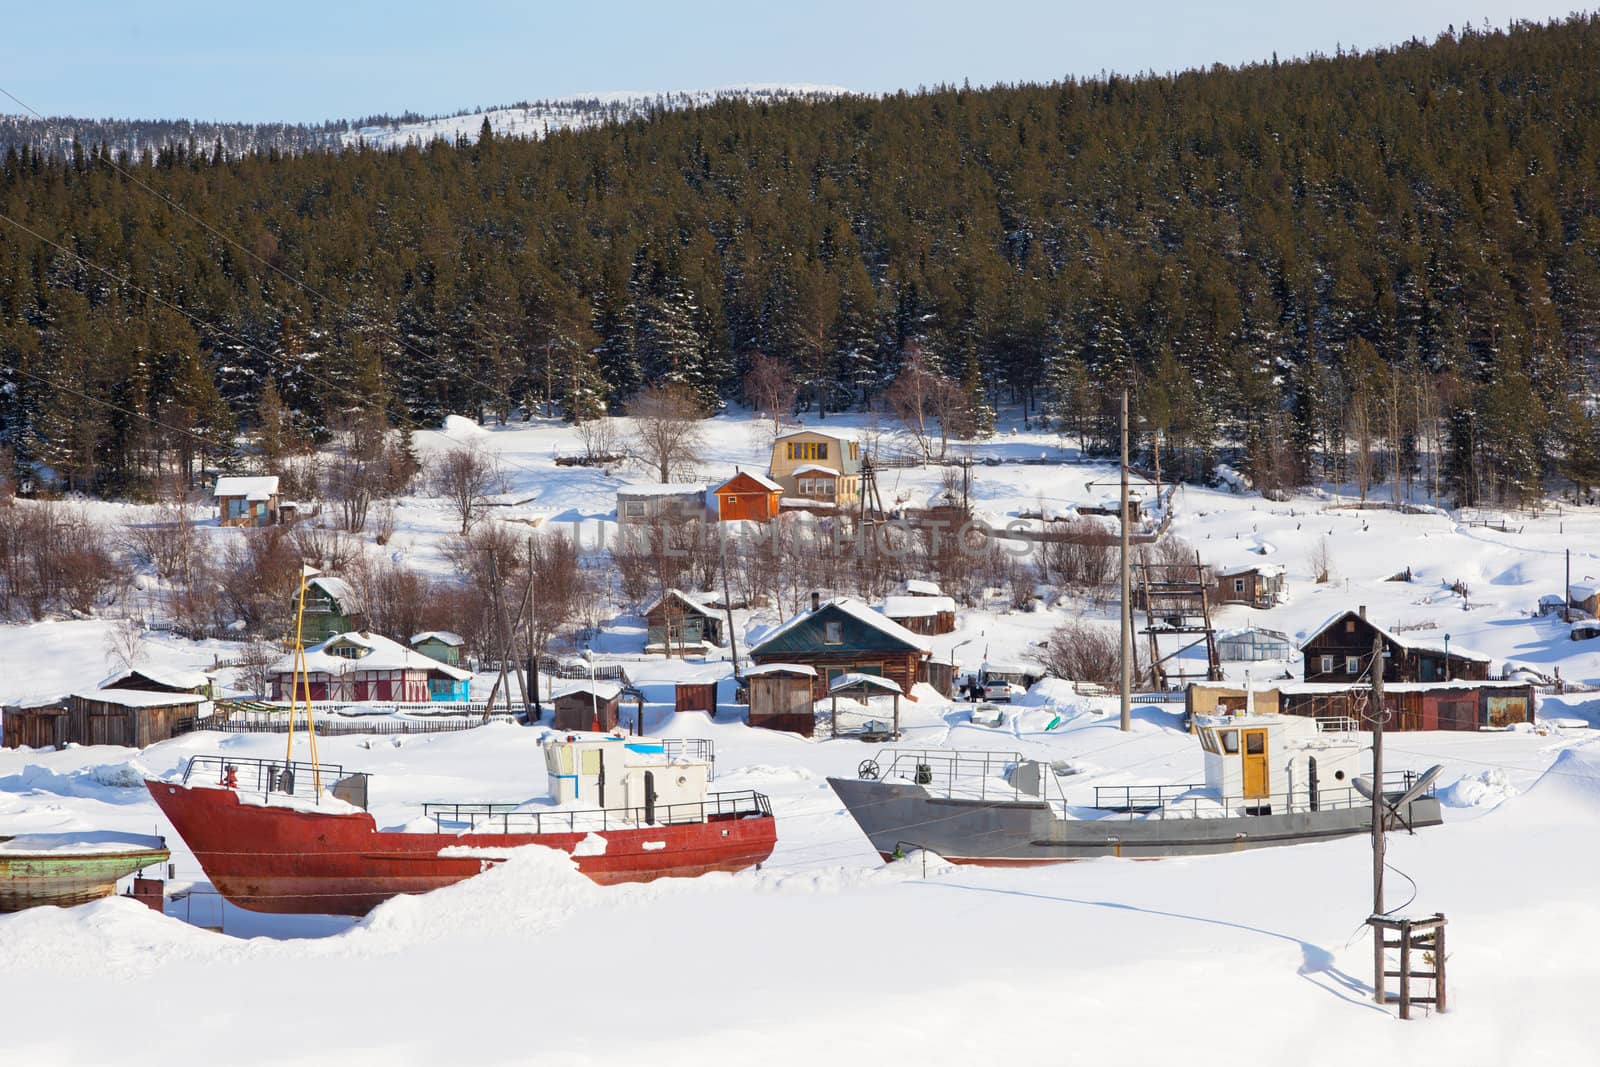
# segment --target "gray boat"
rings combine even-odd
[[[1109,856],[1143,859],[1225,853],[1371,833],[1372,821],[1371,781],[1356,774],[1366,737],[1348,720],[1324,722],[1287,715],[1196,716],[1193,730],[1205,754],[1205,782],[1192,784],[1099,786],[1079,798],[1051,764],[1012,753],[890,749],[882,760],[865,760],[856,779],[832,778],[828,781],[874,847],[886,860],[918,848],[955,862],[988,865],[1052,863]],[[1401,772],[1384,775],[1383,790],[1389,829],[1413,829],[1441,824],[1440,804],[1431,787],[1436,768],[1424,774]]]

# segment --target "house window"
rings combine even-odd
[[[828,456],[828,447],[826,443],[819,443],[816,447],[817,454],[816,458],[823,460],[827,460]]]
[[[835,495],[834,486],[834,480],[826,478],[819,478],[814,481],[815,495],[822,497],[832,497]]]
[[[1345,633],[1355,633],[1355,620],[1351,619],[1346,621],[1345,626]]]
[[[795,445],[792,441],[786,444],[786,457],[789,461],[795,459]]]
[[[851,460],[859,459],[859,443],[851,441],[849,447],[849,452]]]
[[[829,621],[824,623],[824,644],[831,645],[835,645],[842,644],[842,623],[837,621]]]
[[[628,518],[643,518],[646,514],[644,501],[626,501],[624,504],[624,516]]]
[[[1245,591],[1245,581],[1241,578],[1234,578],[1234,592],[1241,594]]]
[[[1360,657],[1356,656],[1347,656],[1345,659],[1345,672],[1352,675],[1359,675],[1361,672]]]
[[[1330,655],[1323,655],[1321,658],[1321,673],[1332,673],[1334,669],[1334,656]]]

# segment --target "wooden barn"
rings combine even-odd
[[[69,709],[65,701],[52,701],[47,703],[0,707],[0,748],[47,748],[64,746],[68,741]]]
[[[618,726],[621,686],[614,682],[599,680],[580,679],[565,682],[552,694],[553,727],[558,730],[575,731],[610,731]]]
[[[814,685],[817,674],[815,668],[802,664],[772,662],[747,669],[744,673],[749,695],[749,722],[750,726],[795,733],[809,737],[813,735],[815,727]]]
[[[1213,602],[1221,604],[1242,604],[1263,609],[1274,607],[1286,588],[1286,571],[1282,565],[1262,563],[1216,569],[1213,573],[1215,582]]]
[[[465,641],[460,635],[447,631],[424,631],[410,637],[409,645],[415,651],[439,662],[454,666],[459,666]]]
[[[724,617],[699,600],[676,589],[670,589],[646,608],[644,614],[647,624],[646,652],[672,656],[699,655],[724,644]]]
[[[143,748],[192,729],[197,719],[210,710],[210,702],[204,695],[124,689],[99,689],[72,694],[68,706],[67,741],[90,745],[114,745]]]
[[[717,713],[717,681],[680,681],[674,684],[674,713],[693,712],[704,712],[714,719]]]
[[[184,693],[201,695],[209,697],[214,695],[211,678],[202,671],[145,667],[141,666],[116,672],[104,679],[98,687],[102,689],[137,690],[151,692]]]
[[[813,682],[814,700],[826,697],[828,684],[839,675],[850,673],[880,676],[894,680],[906,694],[923,678],[922,664],[930,658],[931,650],[926,640],[854,598],[840,597],[821,603],[814,594],[812,610],[792,617],[751,649],[748,656],[756,666],[774,663],[807,665],[817,672]]]
[[[1388,682],[1431,682],[1451,680],[1486,680],[1489,673],[1491,658],[1457,646],[1451,647],[1446,634],[1446,639],[1402,637],[1367,620],[1365,607],[1341,612],[1311,632],[1302,645],[1305,682],[1355,683],[1367,677],[1375,637],[1383,637],[1384,680]]]
[[[769,522],[779,514],[783,488],[780,484],[762,475],[742,471],[714,490],[719,522],[740,521]]]

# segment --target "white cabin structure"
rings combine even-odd
[[[1337,790],[1342,795],[1352,787],[1358,774],[1363,738],[1353,729],[1336,731],[1325,729],[1323,723],[1306,717],[1249,713],[1194,717],[1194,730],[1204,751],[1206,790],[1225,807],[1272,808],[1283,811],[1318,810],[1321,792]]]
[[[557,804],[611,810],[638,810],[647,823],[701,822],[706,814],[700,809],[712,774],[709,760],[669,753],[661,741],[614,736],[570,736],[545,742],[544,751],[551,796]]]

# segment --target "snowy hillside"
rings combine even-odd
[[[1342,1064],[1375,1051],[1387,1061],[1484,1065],[1589,1062],[1600,1039],[1600,1017],[1570,1005],[1599,976],[1582,930],[1596,923],[1600,860],[1587,843],[1600,825],[1600,693],[1542,697],[1539,722],[1502,731],[1393,734],[1385,744],[1391,769],[1440,765],[1444,826],[1390,836],[1391,903],[1418,917],[1438,909],[1450,916],[1452,1012],[1403,1025],[1369,1000],[1368,843],[1359,838],[1218,856],[1133,863],[1113,858],[1038,868],[960,868],[921,853],[884,865],[826,783],[885,751],[858,739],[815,740],[749,727],[732,699],[732,663],[717,653],[700,662],[643,655],[640,619],[618,613],[593,642],[599,661],[623,663],[645,695],[645,728],[657,736],[714,739],[718,788],[759,790],[771,797],[779,844],[761,870],[599,888],[558,854],[530,846],[487,874],[424,896],[389,900],[363,919],[255,914],[223,904],[140,780],[177,773],[189,755],[282,758],[284,736],[193,733],[143,749],[0,750],[0,835],[102,829],[166,835],[176,867],[164,916],[126,899],[0,916],[0,956],[29,964],[0,970],[0,998],[19,1021],[0,1041],[19,1063],[110,1063],[145,1022],[179,1003],[204,1003],[188,1044],[225,1047],[228,1063],[304,1062],[817,1063],[842,1054],[846,1061],[969,1065],[1024,1059],[1049,1063]],[[1172,529],[1214,565],[1275,561],[1288,570],[1288,599],[1271,609],[1221,608],[1218,627],[1264,625],[1299,639],[1335,610],[1362,604],[1382,624],[1451,638],[1506,663],[1600,683],[1600,640],[1574,641],[1559,621],[1530,615],[1540,597],[1560,588],[1570,544],[1574,581],[1600,575],[1600,508],[1576,507],[1484,528],[1432,507],[1411,514],[1354,505],[1331,488],[1272,503],[1251,492],[1188,486],[1174,494]],[[1117,730],[1116,702],[1047,678],[989,729],[924,687],[902,707],[905,747],[1012,751],[1070,768],[1071,789],[1193,781],[1203,772],[1200,746],[1180,726],[1181,704],[1138,706],[1131,733]],[[372,809],[379,827],[404,827],[426,801],[522,801],[546,789],[538,729],[498,723],[436,736],[324,738],[321,758],[372,773]],[[455,418],[416,441],[425,458],[468,443],[499,457],[505,522],[568,530],[593,546],[614,528],[617,488],[650,480],[641,470],[556,466],[578,448],[572,427],[544,419],[492,428]],[[1101,500],[1111,469],[1005,411],[996,437],[970,444],[974,509],[993,526]],[[0,702],[59,694],[103,675],[107,620],[88,618],[0,626]],[[1000,603],[962,606],[957,631],[932,639],[940,661],[1024,658],[1060,622],[1081,611],[1110,628],[1117,606],[1055,595],[1025,611]],[[399,501],[393,537],[372,551],[448,580],[454,518],[441,500],[419,493]],[[769,447],[759,420],[731,412],[707,421],[700,478],[763,467]],[[203,667],[230,656],[230,643],[151,634],[142,653],[152,667]],[[884,470],[885,503],[918,505],[943,489],[943,467]],[[674,711],[674,680],[717,678],[719,715]],[[778,620],[760,605],[734,613],[741,650]],[[99,502],[84,506],[105,523],[146,521],[147,508]],[[886,432],[870,414],[829,417],[831,431]],[[307,982],[315,992],[282,1012],[262,1009]],[[1298,666],[1254,663],[1258,684]],[[208,524],[201,529],[219,545],[247,535]],[[72,1025],[80,1004],[96,1004],[96,1026]],[[1331,580],[1314,579],[1325,546]]]
[[[849,92],[838,86],[768,84],[736,86],[705,90],[658,92],[613,92],[478,110],[457,115],[379,125],[366,125],[344,132],[341,142],[347,146],[361,143],[384,148],[413,143],[422,145],[437,139],[476,138],[486,118],[496,136],[537,139],[562,130],[581,129],[612,121],[627,121],[657,110],[677,110],[732,99],[761,103],[826,99]]]

